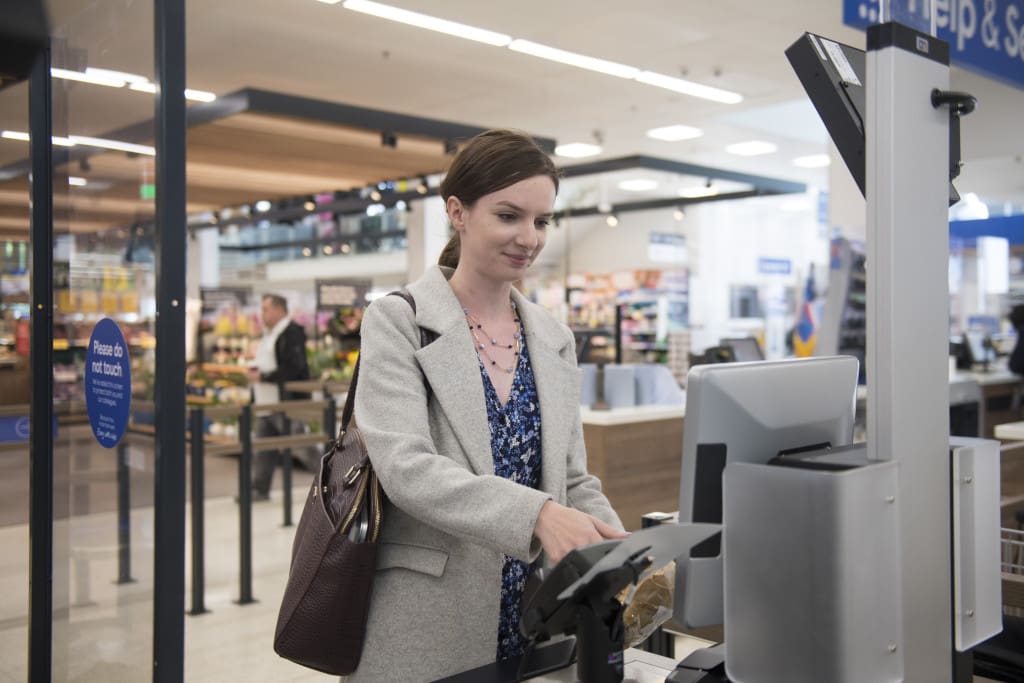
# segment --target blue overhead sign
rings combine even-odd
[[[951,60],[953,64],[1020,87],[1024,89],[1024,0],[935,0],[937,37],[949,43]],[[879,0],[843,0],[843,20],[846,25],[862,29],[879,21]],[[930,2],[910,0],[904,8],[904,12],[915,12],[922,15],[921,19],[930,24],[930,18],[926,14]]]
[[[765,258],[763,257],[758,259],[758,269],[760,274],[777,275],[789,275],[792,271],[792,265],[790,259],[774,258]]]

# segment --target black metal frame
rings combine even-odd
[[[53,455],[53,181],[52,152],[52,96],[50,74],[51,53],[48,46],[38,57],[32,69],[29,84],[30,149],[32,170],[30,239],[32,250],[30,336],[31,355],[30,424],[30,554],[29,681],[49,682],[52,676],[54,471]]]
[[[185,186],[185,0],[155,0],[154,11],[156,97],[155,101],[156,193],[156,324],[155,399],[156,403],[155,526],[153,641],[153,682],[158,683],[180,683],[184,678],[185,552],[185,314],[187,237],[186,233]]]

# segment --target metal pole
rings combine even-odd
[[[30,681],[47,682],[52,679],[54,466],[53,459],[53,245],[52,102],[50,73],[51,53],[49,45],[38,57],[32,69],[29,84],[29,121],[32,176],[30,181],[31,203],[30,243],[32,248],[30,334],[31,339],[30,459],[30,578],[28,646],[29,651],[28,676]]]
[[[899,464],[899,488],[896,499],[900,515],[904,674],[907,681],[950,681],[952,677],[951,577],[947,569],[951,552],[949,476],[948,337],[948,268],[949,112],[932,106],[932,89],[949,89],[949,45],[894,22],[869,27],[867,35],[866,141],[867,267],[867,450],[871,460],[896,460]]]
[[[239,482],[240,570],[239,574],[240,586],[238,604],[243,605],[255,602],[252,593],[252,488],[251,475],[252,441],[251,435],[252,419],[252,410],[250,405],[245,405],[239,417],[239,431],[242,448],[239,463]]]
[[[181,683],[184,679],[185,539],[185,316],[187,240],[185,202],[185,0],[154,0],[155,81],[157,85],[155,101],[156,197],[156,311],[155,392],[156,410],[154,527],[156,542],[154,557],[153,662],[153,683]]]
[[[191,461],[191,506],[192,558],[191,567],[192,583],[190,615],[198,615],[208,612],[204,603],[205,582],[204,531],[204,434],[205,420],[202,408],[193,408],[190,415]]]
[[[283,527],[288,527],[292,526],[292,493],[293,467],[292,452],[290,448],[286,448],[279,453],[282,460],[283,513]],[[282,416],[283,424],[283,433],[287,435],[291,435],[291,420],[286,414]]]
[[[117,526],[118,534],[118,574],[117,585],[136,582],[131,575],[131,529],[130,506],[130,473],[128,465],[128,451],[126,443],[122,439],[117,448],[117,508],[118,522]]]
[[[282,527],[288,527],[293,526],[292,515],[292,498],[293,466],[291,450],[287,449],[282,453],[283,461],[282,471],[283,493],[283,520]]]
[[[324,394],[328,395],[327,404],[324,410],[324,433],[327,438],[329,443],[337,438],[337,406],[336,401],[333,396],[329,395],[325,390]]]

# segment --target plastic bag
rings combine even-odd
[[[624,648],[634,647],[646,639],[672,616],[674,599],[675,563],[671,562],[646,576],[636,585],[627,587],[617,597],[625,606],[623,617],[624,629]]]

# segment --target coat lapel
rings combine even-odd
[[[547,313],[514,290],[513,295],[521,317],[537,386],[541,410],[542,458],[542,490],[560,500],[565,485],[567,453],[577,419],[582,372],[561,356],[569,342],[566,330]]]
[[[472,470],[478,474],[494,474],[494,468],[490,445],[490,436],[483,385],[473,341],[459,303],[441,270],[437,267],[428,269],[422,278],[407,288],[417,302],[416,323],[436,333],[438,337],[427,346],[418,350],[415,354],[436,399],[461,445]]]
[[[447,282],[447,274],[435,266],[427,270],[423,277],[408,288],[417,303],[416,324],[438,334],[434,342],[416,352],[416,357],[440,406],[460,443],[471,467],[477,474],[494,474],[494,469],[483,384],[473,341],[460,305]],[[561,355],[568,352],[569,339],[565,328],[541,308],[513,289],[513,296],[522,320],[540,401],[542,428],[542,489],[559,500],[565,485],[567,452],[577,423],[580,388],[582,372]]]

